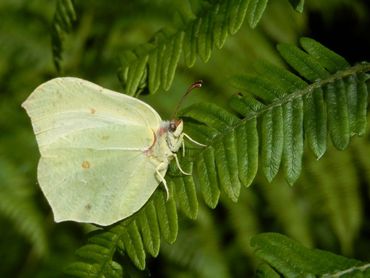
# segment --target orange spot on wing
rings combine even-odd
[[[90,163],[89,162],[85,160],[86,161],[83,161],[81,165],[83,167],[81,168],[88,169],[90,168]]]

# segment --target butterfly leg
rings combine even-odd
[[[168,164],[162,163],[161,164],[160,163],[156,169],[155,168],[156,173],[158,176],[160,180],[163,184],[166,192],[166,197],[167,195],[166,199],[168,202],[169,198],[169,191],[166,180],[165,179],[160,172],[160,170],[166,169],[164,168],[168,166]]]
[[[188,139],[188,140],[194,144],[202,147],[206,147],[206,145],[200,143],[191,138],[190,136],[185,133],[181,134]]]
[[[176,154],[173,154],[174,158],[175,158],[176,164],[182,174],[187,175],[191,175],[191,173],[186,172],[181,168],[178,158]]]
[[[182,156],[185,157],[185,145],[184,140],[180,140],[182,141]]]
[[[182,155],[184,158],[185,154],[185,144],[183,138],[184,137],[185,137],[190,141],[196,145],[203,147],[207,146],[205,145],[200,143],[191,138],[190,136],[185,133],[182,133],[181,135],[181,139],[178,141],[181,141],[182,149]]]

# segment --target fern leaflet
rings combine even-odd
[[[63,43],[65,35],[71,32],[73,25],[77,18],[74,6],[73,0],[58,0],[56,5],[56,9],[53,20],[51,33],[52,39],[52,45],[53,61],[56,68],[59,73],[61,71],[61,67],[63,47]]]
[[[274,273],[278,273],[285,277],[292,277],[301,276],[308,277],[312,276],[329,277],[367,277],[370,272],[370,265],[357,260],[351,259],[318,249],[314,250],[304,247],[295,241],[288,238],[282,235],[274,233],[264,233],[252,237],[251,244],[255,250],[255,254],[261,259],[268,263],[273,268]],[[256,270],[259,272],[262,270]]]

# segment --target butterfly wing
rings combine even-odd
[[[80,149],[74,152],[68,149],[50,151],[47,157],[41,157],[38,168],[38,179],[41,187],[53,210],[54,216],[56,222],[68,220],[98,224],[103,226],[112,224],[131,215],[140,209],[150,197],[160,182],[154,173],[158,164],[144,156],[140,151],[91,151],[87,149]]]
[[[154,173],[160,162],[146,155],[145,151],[154,143],[155,138],[154,132],[159,128],[161,120],[157,112],[148,105],[137,99],[105,89],[90,82],[76,78],[56,78],[39,86],[22,105],[30,116],[39,147],[41,156],[38,168],[38,178],[40,186],[53,210],[56,222],[70,220],[108,225],[127,217],[135,212],[143,206],[160,182]]]
[[[50,149],[63,147],[72,148],[88,147],[95,148],[143,148],[150,146],[153,142],[153,132],[159,128],[161,120],[157,112],[144,102],[129,96],[105,89],[93,83],[77,78],[68,77],[53,79],[39,86],[22,105],[30,116],[41,154]]]

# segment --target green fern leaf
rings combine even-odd
[[[248,18],[249,24],[251,28],[255,28],[260,20],[266,8],[268,1],[269,0],[251,0],[249,4],[248,11],[247,10],[248,16],[247,14]]]
[[[176,240],[177,235],[178,231],[178,217],[177,213],[176,206],[174,199],[172,198],[166,201],[166,198],[164,192],[158,192],[158,191],[154,193],[153,199],[157,214],[157,218],[159,223],[161,234],[167,242],[172,243]],[[170,193],[172,196],[172,187],[169,187]]]
[[[343,80],[337,80],[336,82],[327,84],[325,89],[327,106],[328,112],[328,127],[330,131],[331,138],[334,146],[341,150],[343,150],[348,146],[350,138],[348,107],[345,89],[344,85]]]
[[[254,118],[249,121],[244,125],[239,126],[236,130],[238,168],[240,182],[245,186],[250,186],[253,180],[256,175],[258,167],[258,149],[259,145],[258,141],[257,124],[257,120]]]
[[[305,136],[308,142],[309,147],[314,153],[317,158],[321,158],[322,155],[326,152],[327,144],[327,111],[325,103],[323,89],[320,87],[315,89],[312,94],[307,94],[304,98],[304,115]]]
[[[201,123],[202,122],[212,129],[219,131],[217,132],[223,131],[237,123],[238,119],[236,116],[217,106],[213,104],[198,103],[192,106],[191,109],[187,109],[183,112],[183,116],[192,118],[197,119],[202,119]]]
[[[302,13],[304,8],[304,0],[289,0],[291,4],[297,12]]]
[[[91,262],[98,262],[110,259],[109,257],[111,253],[110,249],[107,248],[100,245],[94,244],[90,244],[82,247],[76,251],[76,254],[81,257],[88,257]]]
[[[183,46],[183,50],[185,62],[186,66],[191,67],[195,64],[197,55],[197,39],[199,32],[201,24],[201,20],[198,19],[192,24],[187,28],[187,32],[185,32],[185,37]]]
[[[351,65],[341,56],[330,50],[314,40],[310,38],[305,37],[300,39],[300,43],[302,47],[306,52],[317,60],[325,68],[331,73],[334,73],[339,70],[344,69]]]
[[[287,92],[291,92],[296,90],[303,89],[307,86],[307,83],[297,76],[289,71],[281,68],[269,63],[263,62],[257,62],[256,65],[256,69],[259,74],[257,76],[262,76],[266,79],[273,84],[273,88],[277,87],[285,93],[280,93],[280,95],[284,95]],[[248,83],[247,87],[241,88],[244,90],[250,87]]]
[[[228,7],[231,7],[229,19],[229,28],[230,34],[235,34],[240,28],[249,9],[250,5],[250,1],[238,0],[233,0],[235,1],[230,1],[230,3]]]
[[[82,262],[75,262],[70,264],[64,269],[64,271],[65,273],[72,276],[77,277],[98,277],[99,269],[98,271],[98,266],[95,266],[88,263]]]
[[[169,90],[175,75],[176,68],[181,54],[184,35],[183,31],[182,33],[181,31],[174,39],[169,46],[168,50],[171,55],[168,55],[163,61],[163,69],[162,76],[166,78],[163,82],[163,86],[164,90]]]
[[[121,239],[124,247],[125,252],[130,258],[137,268],[141,269],[142,271],[145,267],[145,260],[146,256],[145,252],[144,247],[140,233],[135,221],[132,221],[126,228],[125,230],[121,232],[122,235]]]
[[[65,35],[71,32],[74,23],[77,19],[77,17],[74,6],[74,0],[58,0],[56,4],[56,10],[53,18],[51,35],[52,37],[52,49],[54,65],[59,73],[61,71],[61,67],[63,47],[63,43]]]
[[[207,15],[200,19],[201,21],[198,40],[197,47],[200,58],[205,62],[207,62],[210,58],[213,46],[213,39],[212,28],[213,30],[211,14],[207,14]]]
[[[105,271],[103,272],[100,271],[100,267],[101,266],[82,262],[75,262],[66,267],[65,270],[64,270],[66,274],[76,277],[102,277],[102,276],[115,278],[119,278],[123,277],[123,271],[121,265],[115,262],[111,262],[106,265],[105,267]]]
[[[161,82],[160,76],[160,72],[161,66],[160,68],[159,61],[163,58],[165,49],[163,44],[161,48],[158,47],[157,49],[153,51],[152,55],[149,56],[148,63],[149,73],[150,71],[148,83],[149,89],[151,92],[155,92],[160,88]],[[120,81],[123,82],[125,81]]]
[[[309,277],[313,276],[332,277],[350,277],[344,275],[354,275],[357,277],[364,277],[365,273],[369,273],[370,265],[360,261],[340,256],[326,251],[309,249],[290,239],[282,235],[274,233],[263,233],[253,237],[250,244],[255,248],[255,253],[259,258],[263,260],[276,270],[279,274],[285,277],[295,277],[300,276]]]
[[[147,204],[143,210],[139,213],[138,220],[138,225],[140,229],[141,235],[143,240],[144,246],[148,253],[155,257],[158,255],[160,246],[160,232],[157,217],[156,211],[152,200],[147,203]]]
[[[284,93],[280,88],[275,86],[271,81],[264,79],[260,78],[256,78],[256,76],[249,76],[243,75],[245,76],[236,76],[231,79],[232,83],[234,87],[243,91],[248,90],[248,92],[252,92],[258,98],[262,99],[266,101],[272,101],[283,95]]]
[[[361,73],[357,75],[353,75],[349,76],[346,80],[346,87],[349,115],[349,121],[351,136],[356,134],[360,136],[364,135],[366,131],[366,118],[368,102],[368,91],[366,81],[369,77],[365,74]]]
[[[310,81],[315,81],[321,79],[328,78],[329,74],[316,58],[303,51],[297,47],[289,44],[280,44],[277,48],[280,54],[289,64],[291,66],[303,77]]]
[[[259,265],[256,271],[256,275],[255,276],[259,278],[269,277],[272,278],[277,278],[281,277],[272,267],[265,263]]]
[[[221,49],[226,41],[228,34],[229,23],[228,22],[228,15],[227,11],[229,6],[228,5],[224,5],[216,4],[219,5],[218,9],[214,11],[213,15],[214,17],[214,13],[220,15],[214,20],[213,33],[213,37],[215,45],[218,49]],[[240,18],[236,20],[241,24],[244,20],[244,18],[240,19]],[[234,31],[234,28],[230,28],[230,33],[234,35],[233,29]],[[235,31],[239,30],[241,26],[236,26]],[[230,22],[230,26],[234,25],[232,24],[234,23]],[[246,1],[242,1],[246,3],[248,2]],[[229,17],[233,19],[233,16]],[[245,11],[244,14],[245,16]]]
[[[281,107],[277,107],[276,109],[269,110],[262,116],[261,131],[261,157],[262,169],[264,173],[267,180],[271,182],[278,172],[281,162],[283,151],[284,139],[283,122],[283,113]]]
[[[145,55],[137,57],[134,53],[130,52],[126,52],[123,54],[124,58],[123,59],[132,65],[130,67],[126,67],[124,71],[124,78],[126,81],[126,94],[131,95],[136,95],[139,90],[139,86],[143,77],[145,76],[145,70],[147,62],[149,58],[148,55]]]
[[[195,184],[192,175],[188,177],[184,177],[172,178],[170,182],[175,191],[174,197],[180,209],[188,218],[193,219],[197,219],[198,209],[198,203]],[[185,171],[193,172],[192,168],[188,169]]]
[[[219,176],[221,188],[232,201],[236,202],[239,196],[241,187],[237,171],[234,171],[234,169],[238,169],[238,165],[237,156],[234,155],[237,153],[235,131],[230,131],[228,136],[222,137],[223,140],[219,140],[215,142],[215,152],[216,166]]]
[[[118,277],[118,275],[122,275],[122,270],[121,266],[113,261],[112,258],[116,249],[119,235],[112,230],[113,231],[98,231],[91,236],[87,245],[80,248],[76,251],[76,255],[79,257],[79,261],[73,262],[65,268],[65,272],[68,274],[79,277],[96,277],[107,276]]]
[[[205,202],[210,208],[215,208],[219,200],[220,194],[220,190],[218,185],[218,181],[215,163],[214,150],[212,147],[209,147],[199,156],[198,163],[196,163],[197,176],[199,181],[201,192]]]
[[[284,142],[283,147],[283,164],[286,178],[289,184],[293,184],[298,178],[301,172],[302,168],[303,142],[303,102],[301,98],[297,98],[292,101],[287,103],[283,107]]]
[[[238,93],[238,94],[232,96],[229,100],[228,104],[234,111],[242,116],[246,117],[247,116],[251,113],[253,112],[257,112],[265,106],[259,101],[250,95],[243,95],[242,93]],[[241,87],[244,88],[246,87]]]

